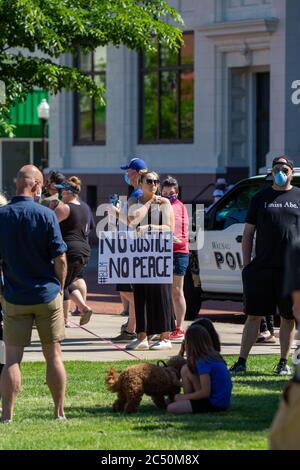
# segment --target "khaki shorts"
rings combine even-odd
[[[63,308],[63,297],[60,292],[56,298],[47,304],[25,305],[20,305],[12,304],[3,299],[4,325],[3,339],[6,345],[17,346],[26,346],[30,345],[33,324],[34,320],[42,344],[48,344],[60,342],[65,338],[65,334]]]

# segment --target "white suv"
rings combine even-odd
[[[242,301],[243,290],[242,285],[241,272],[243,265],[241,244],[245,221],[250,201],[253,195],[268,185],[272,184],[271,174],[252,177],[239,182],[208,210],[205,217],[204,247],[197,252],[191,252],[190,268],[185,279],[185,293],[187,304],[187,310],[186,319],[193,319],[200,309],[203,300],[231,300]],[[300,169],[296,168],[292,184],[300,188]]]

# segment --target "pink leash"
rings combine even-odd
[[[78,324],[71,321],[68,322],[75,326],[82,329],[83,330],[99,339],[101,341],[107,342],[108,343],[112,345],[117,349],[131,356],[140,361],[141,359],[128,351],[124,348],[120,347],[119,346],[108,339],[100,336],[84,327],[79,324]]]

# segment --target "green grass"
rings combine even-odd
[[[169,415],[155,408],[148,396],[144,397],[138,414],[128,415],[112,412],[111,407],[116,395],[107,391],[104,384],[105,372],[112,363],[78,362],[65,362],[68,378],[68,387],[66,403],[66,413],[68,420],[64,422],[57,422],[52,418],[53,408],[48,388],[44,383],[45,366],[41,363],[26,363],[22,364],[23,385],[16,402],[14,421],[12,425],[0,425],[0,449],[93,449],[97,450],[136,449],[152,450],[189,449],[266,449],[268,432],[273,417],[278,405],[278,399],[287,379],[272,374],[272,369],[277,360],[276,356],[256,356],[249,359],[248,369],[252,372],[234,378],[232,406],[227,413],[180,416]],[[130,362],[121,362],[116,365],[121,370]],[[233,363],[232,358],[228,358],[228,364]]]

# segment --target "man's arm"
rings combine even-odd
[[[64,253],[54,258],[54,265],[55,273],[60,282],[61,286],[61,292],[63,292],[66,277],[67,273],[67,263],[66,254]]]
[[[254,225],[247,223],[245,225],[242,241],[243,264],[244,268],[245,267],[251,262],[251,257],[253,246],[253,242],[256,229],[255,225]]]

